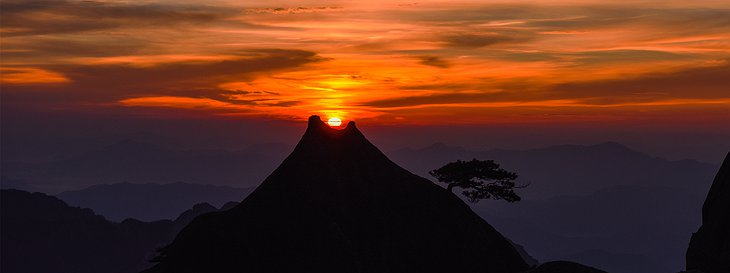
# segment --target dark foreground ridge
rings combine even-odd
[[[702,209],[702,225],[698,231],[692,236],[687,253],[687,270],[698,270],[708,273],[723,273],[730,272],[730,152],[726,157],[720,169],[713,182]]]
[[[506,239],[453,194],[425,179],[408,172],[391,161],[366,139],[352,121],[342,130],[335,130],[326,125],[316,116],[311,116],[305,134],[289,157],[250,195],[232,210],[202,215],[182,230],[171,244],[163,249],[157,259],[159,263],[145,272],[151,273],[164,272],[360,272],[484,272],[507,273],[527,270],[527,265]]]
[[[109,222],[102,216],[95,214],[92,210],[69,206],[58,198],[40,193],[31,193],[13,189],[0,191],[0,208],[2,219],[0,225],[0,272],[9,273],[34,272],[85,273],[114,272],[126,273],[139,271],[149,266],[146,260],[154,253],[154,249],[171,240],[176,224],[169,220],[146,223],[131,219],[118,223]]]
[[[198,204],[183,213],[175,221],[163,220],[151,222],[143,222],[133,219],[127,219],[119,223],[109,221],[87,208],[72,207],[58,198],[40,193],[32,193],[11,189],[0,191],[0,272],[9,273],[44,272],[69,273],[97,273],[104,272],[125,273],[138,272],[150,266],[148,261],[155,253],[155,249],[170,242],[178,231],[187,225],[192,219],[201,214],[219,210],[206,203]],[[221,210],[229,209],[235,202],[229,202]]]

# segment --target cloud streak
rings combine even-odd
[[[531,116],[531,109],[552,108],[550,116],[588,119],[595,114],[588,110],[624,107],[640,108],[644,111],[690,116],[689,107],[714,107],[727,101],[727,61],[730,57],[730,7],[712,2],[613,3],[597,0],[578,3],[546,3],[528,0],[519,4],[476,1],[428,1],[405,5],[385,1],[367,2],[310,0],[292,6],[285,1],[252,4],[213,0],[195,3],[164,1],[127,2],[56,0],[33,1],[3,0],[0,27],[2,33],[3,105],[29,109],[67,109],[95,111],[114,107],[134,111],[147,108],[194,111],[216,115],[259,115],[301,119],[311,114],[336,115],[381,121],[426,122],[442,117],[488,122],[500,115]]]
[[[3,13],[1,21],[6,36],[72,33],[135,26],[167,26],[179,24],[202,24],[233,17],[237,12],[220,7],[149,4],[135,4],[107,2],[87,1],[55,0],[27,1],[9,0],[2,3]]]
[[[48,108],[50,103],[77,107],[91,104],[100,106],[119,103],[125,106],[140,106],[173,107],[177,105],[181,108],[208,110],[219,108],[226,111],[247,111],[244,106],[256,106],[283,107],[297,105],[298,101],[282,97],[275,92],[267,91],[246,91],[220,88],[220,84],[232,81],[251,81],[263,74],[299,68],[306,65],[327,60],[311,52],[295,50],[261,49],[241,51],[239,55],[220,60],[198,61],[183,60],[162,62],[154,62],[141,66],[122,62],[112,63],[72,65],[52,65],[56,72],[25,68],[7,68],[7,73],[3,73],[4,97],[13,104],[27,104],[26,108]],[[48,83],[63,83],[63,85],[40,88],[36,85]]]
[[[523,104],[538,105],[541,101],[546,106],[607,106],[676,104],[683,100],[688,103],[709,103],[715,100],[722,104],[727,104],[730,99],[730,92],[726,89],[730,84],[730,64],[726,63],[722,65],[687,69],[666,73],[649,74],[626,78],[561,84],[545,87],[536,91],[525,91],[521,89],[508,89],[502,88],[494,92],[453,92],[443,91],[439,93],[370,101],[362,104],[365,106],[384,108],[422,107],[432,105],[453,105],[481,103],[510,103],[516,105]],[[407,88],[424,89],[441,89],[448,90],[470,88],[475,86],[464,86],[445,85],[443,86],[411,86]],[[481,89],[493,88],[486,85]],[[560,101],[560,105],[554,103]]]

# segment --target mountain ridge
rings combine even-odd
[[[150,266],[149,259],[153,258],[157,248],[163,246],[174,238],[175,234],[197,216],[210,212],[224,210],[232,204],[227,204],[218,209],[206,203],[200,203],[181,213],[174,221],[164,220],[145,222],[130,218],[117,222],[112,222],[88,208],[74,207],[54,196],[11,189],[2,189],[0,193],[1,210],[0,233],[0,271],[10,273],[33,272],[84,273],[113,272],[118,273],[133,273]]]

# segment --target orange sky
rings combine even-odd
[[[231,1],[48,1],[2,0],[1,32],[1,75],[4,106],[53,110],[83,109],[92,112],[111,107],[175,115],[182,109],[209,116],[239,116],[302,120],[311,114],[377,122],[410,124],[587,121],[654,121],[691,123],[709,118],[730,121],[730,3],[726,1],[621,1],[468,1],[347,1],[264,1],[254,6]]]

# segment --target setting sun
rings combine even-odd
[[[328,123],[329,126],[335,127],[340,126],[342,122],[341,119],[334,117],[332,118],[330,118],[327,123]]]

